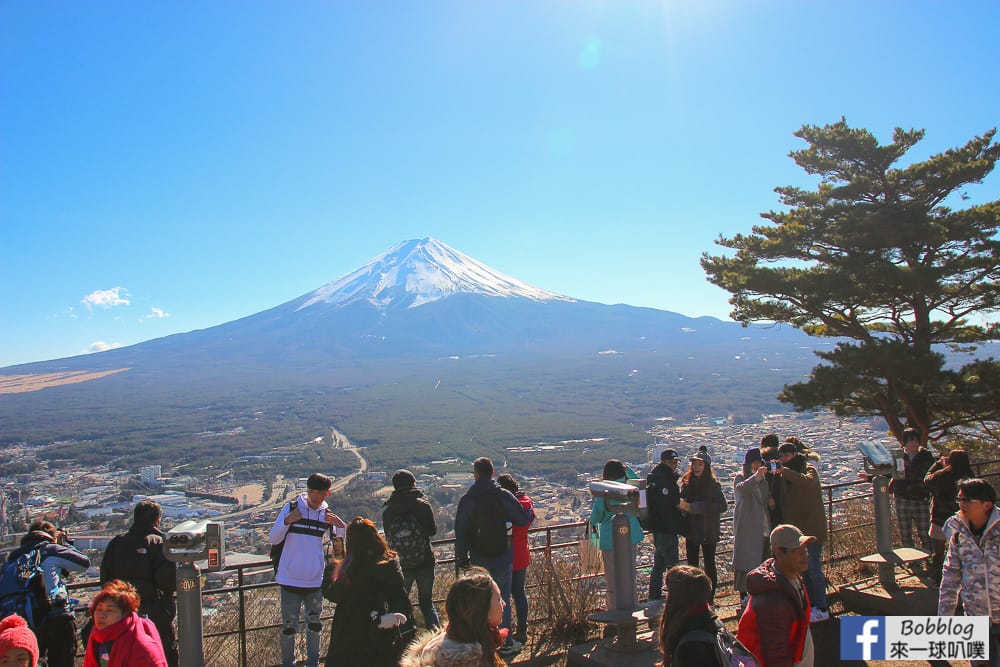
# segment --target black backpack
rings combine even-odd
[[[507,523],[507,514],[503,505],[501,497],[502,491],[498,491],[478,497],[471,512],[468,529],[469,546],[472,551],[484,557],[496,557],[505,553],[509,546]]]
[[[0,619],[16,613],[26,619],[30,628],[35,629],[42,623],[49,604],[38,592],[45,590],[42,582],[41,549],[36,547],[22,554],[15,559],[7,560],[0,569]]]
[[[640,512],[638,518],[640,525],[644,531],[655,532],[659,522],[658,519],[666,516],[666,504],[663,494],[662,496],[663,487],[659,478],[648,476],[646,482],[645,490],[646,496],[646,508],[645,512]]]
[[[396,551],[401,568],[405,570],[419,568],[424,564],[428,547],[427,540],[416,517],[410,513],[395,518],[385,530],[386,540],[391,549]]]
[[[716,616],[714,620],[717,632],[713,633],[703,630],[692,630],[684,634],[674,650],[675,662],[681,648],[685,643],[697,641],[710,644],[715,651],[717,667],[760,667],[759,661],[739,639],[729,631]]]
[[[269,555],[274,573],[277,573],[284,545],[285,539],[287,539],[287,531],[285,538],[281,542],[270,545]],[[297,505],[297,501],[293,500],[288,503],[289,513],[295,509]]]

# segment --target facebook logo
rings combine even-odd
[[[841,616],[840,621],[840,643],[842,660],[884,660],[886,651],[886,628],[885,617],[859,616]]]

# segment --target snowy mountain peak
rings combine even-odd
[[[573,301],[573,299],[533,287],[501,273],[450,247],[433,238],[404,241],[394,246],[357,270],[306,295],[302,304],[295,310],[301,310],[320,303],[341,307],[360,301],[366,301],[383,310],[390,307],[414,308],[459,293],[469,293],[508,298],[513,297],[542,301],[547,300]]]

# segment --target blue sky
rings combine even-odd
[[[995,35],[1000,9],[998,2],[611,1],[517,2],[53,2],[0,2],[0,366],[66,356],[216,325],[280,304],[336,279],[403,239],[432,236],[524,282],[578,298],[726,318],[728,294],[707,283],[697,261],[718,236],[749,231],[761,212],[778,207],[774,186],[813,183],[786,155],[803,144],[792,135],[801,125],[847,121],[889,142],[894,126],[925,128],[928,136],[911,154],[916,159],[958,145],[998,124],[1000,50]],[[975,203],[1000,197],[1000,175],[968,191]]]

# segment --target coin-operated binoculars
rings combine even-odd
[[[223,523],[209,520],[189,520],[177,525],[165,535],[163,546],[164,557],[177,564],[177,596],[179,652],[179,667],[204,667],[201,588],[200,571],[196,561],[207,561],[207,571],[217,571],[225,566],[225,544]]]
[[[609,589],[615,592],[614,608],[592,614],[587,619],[594,622],[617,625],[618,629],[617,636],[607,645],[610,649],[627,652],[644,651],[647,647],[638,643],[636,638],[637,612],[642,610],[637,605],[635,566],[630,531],[630,516],[638,516],[644,499],[644,492],[634,485],[610,481],[599,481],[590,483],[590,491],[593,497],[603,499],[609,512],[614,514],[611,523],[614,570],[605,572]]]
[[[875,522],[877,546],[878,552],[861,558],[862,562],[877,563],[880,583],[885,589],[896,587],[895,576],[895,565],[923,560],[929,556],[926,552],[913,548],[893,548],[889,485],[891,479],[901,479],[905,477],[905,454],[902,449],[889,450],[880,442],[861,442],[858,446],[863,455],[863,464],[866,475],[870,477],[873,485],[873,501],[875,508]]]

